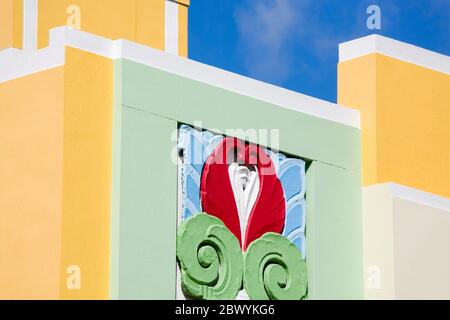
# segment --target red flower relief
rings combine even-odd
[[[285,201],[282,186],[276,174],[274,165],[271,159],[263,149],[255,145],[246,143],[234,138],[224,138],[206,161],[203,169],[200,192],[203,211],[220,219],[237,238],[244,252],[252,242],[269,232],[282,233],[285,221]],[[229,174],[229,166],[234,163],[256,170],[259,181],[259,192],[248,217],[244,237],[241,233],[241,223],[234,193]]]

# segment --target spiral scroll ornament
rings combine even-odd
[[[244,277],[243,275],[244,286],[249,296],[253,300],[300,300],[306,297],[307,289],[307,269],[306,264],[303,260],[300,253],[293,243],[281,235],[273,233],[268,233],[256,240],[251,244],[244,255]]]
[[[243,258],[239,242],[235,236],[226,228],[222,221],[208,214],[198,214],[181,223],[179,230],[177,240],[177,256],[181,272],[181,279],[183,292],[188,296],[195,299],[214,300],[229,300],[234,299],[242,287],[243,263]]]

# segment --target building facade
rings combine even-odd
[[[396,299],[450,299],[450,276],[447,271],[450,265],[450,256],[446,248],[449,242],[450,204],[450,131],[448,124],[450,120],[450,57],[380,36],[370,36],[341,44],[340,49],[340,60],[338,68],[338,101],[342,104],[361,111],[364,235],[364,254],[366,274],[369,279],[375,274],[379,274],[378,281],[366,281],[366,297],[371,298]]]
[[[448,270],[450,255],[443,250],[448,240],[450,201],[447,175],[450,171],[448,118],[450,58],[375,35],[341,45],[339,69],[339,105],[313,98],[186,59],[188,1],[106,1],[0,0],[1,12],[10,12],[1,20],[0,53],[0,299],[288,299],[441,298],[450,297]],[[421,270],[426,276],[416,279]]]

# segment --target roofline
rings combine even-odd
[[[89,33],[64,27],[58,27],[50,31],[50,45],[46,48],[31,52],[24,52],[20,50],[9,49],[0,51],[0,83],[8,81],[34,73],[61,66],[65,64],[65,47],[71,47],[112,59],[125,59],[214,86],[243,95],[316,117],[360,129],[360,118],[359,111],[269,84],[201,63],[126,40],[111,40]]]
[[[398,199],[402,199],[446,211],[450,214],[450,199],[442,196],[411,187],[391,182],[386,183],[371,185],[362,188],[369,190],[375,188],[386,188],[389,192],[390,196]]]
[[[369,54],[376,53],[409,63],[446,74],[450,75],[450,56],[444,55],[409,44],[379,35],[372,35],[339,44],[339,63],[355,59]]]

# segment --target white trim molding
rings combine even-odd
[[[421,190],[398,184],[394,183],[388,183],[389,188],[392,196],[398,198],[414,202],[428,206],[436,208],[441,209],[450,213],[450,199],[445,197],[426,192]]]
[[[38,0],[23,0],[23,51],[33,51],[37,50],[38,40],[37,41],[38,35]]]
[[[165,51],[172,54],[177,55],[179,54],[179,44],[178,46],[179,38],[179,17],[178,8],[179,4],[177,2],[170,0],[166,0],[165,3]]]
[[[399,60],[426,68],[446,74],[450,74],[450,56],[444,55],[409,44],[378,35],[371,35],[365,37],[342,43],[339,46],[339,62],[343,62],[374,53],[380,54]]]
[[[217,87],[288,109],[348,126],[360,129],[360,115],[359,111],[282,88],[194,61],[126,40],[111,40],[85,32],[68,28],[64,26],[50,30],[50,43],[49,47],[33,52],[26,52],[19,50],[10,50],[4,54],[0,50],[0,83],[12,80],[30,74],[59,66],[65,64],[65,47],[71,47],[112,59],[125,59],[167,72]]]

